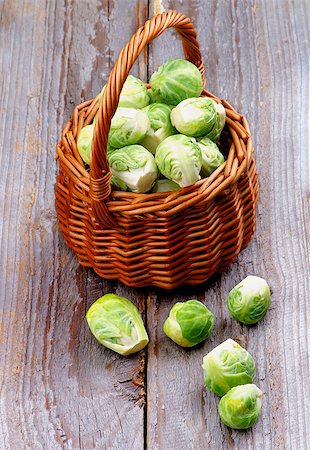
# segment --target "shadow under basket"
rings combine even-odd
[[[102,277],[108,279],[117,279],[129,286],[139,287],[152,285],[167,289],[171,289],[183,284],[193,285],[205,282],[214,273],[225,270],[249,242],[255,230],[255,213],[258,196],[258,182],[249,127],[246,118],[240,114],[225,100],[221,100],[206,90],[201,94],[222,103],[226,111],[226,124],[222,133],[220,146],[227,160],[210,177],[200,180],[193,185],[178,191],[149,194],[138,194],[111,189],[111,175],[106,156],[107,139],[111,120],[116,109],[121,89],[133,64],[146,45],[168,28],[174,27],[181,37],[185,58],[195,64],[199,69],[205,82],[203,65],[195,30],[187,17],[175,11],[169,11],[151,18],[135,34],[121,52],[111,73],[99,106],[99,97],[75,107],[72,118],[64,128],[61,140],[58,144],[56,157],[59,163],[59,173],[56,186],[56,207],[60,227],[67,245],[75,252],[81,265],[91,267]],[[91,167],[85,166],[77,150],[76,141],[82,127],[91,123],[97,115],[92,148]]]

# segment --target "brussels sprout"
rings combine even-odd
[[[228,339],[214,349],[203,358],[204,381],[209,390],[220,396],[222,396],[228,392],[232,387],[245,384],[252,383],[256,374],[254,360],[248,351],[243,348],[236,342],[231,339]]]
[[[199,137],[204,136],[209,137],[209,135],[212,131],[216,123],[217,117],[217,113],[213,102],[210,98],[204,97],[198,98],[191,98],[184,100],[173,109],[171,113],[171,121],[173,125],[179,132],[188,136]]]
[[[78,136],[77,144],[77,148],[84,162],[89,165],[90,163],[90,159],[92,142],[94,129],[94,123],[91,124],[86,126],[82,128]]]
[[[190,347],[194,346],[208,338],[214,326],[214,317],[211,311],[209,311],[207,307],[198,300],[188,300],[190,301],[176,303],[171,309],[169,315],[164,324],[163,329],[166,335],[179,345],[185,347]]]
[[[117,177],[112,175],[111,182],[112,185],[118,188],[123,191],[128,191],[128,187],[125,182],[124,182],[120,179]]]
[[[167,178],[177,183],[179,186],[184,187],[191,185],[201,178],[199,174],[201,169],[202,159],[200,148],[194,139],[180,134],[170,136],[160,143],[156,150],[155,159],[161,173]]]
[[[112,119],[108,139],[111,146],[115,148],[121,148],[128,145],[135,144],[142,140],[150,126],[150,123],[146,113],[141,110],[130,108],[118,108]]]
[[[244,324],[254,324],[261,320],[265,315],[270,305],[270,296],[271,294],[269,286],[265,280],[256,276],[248,276],[231,290],[227,298],[227,305],[232,317]]]
[[[95,337],[101,344],[114,351],[123,355],[128,355],[136,352],[144,348],[148,343],[148,337],[140,313],[134,304],[126,298],[113,294],[106,294],[91,305],[87,312],[86,317],[90,330]]]
[[[176,183],[171,180],[165,179],[161,179],[156,181],[152,190],[153,193],[164,192],[175,191],[180,190],[180,186]]]
[[[197,140],[197,142],[201,150],[202,156],[202,173],[205,178],[211,175],[213,171],[215,171],[220,165],[224,163],[224,157],[220,151],[217,145],[207,137],[204,137]]]
[[[153,100],[170,105],[176,105],[184,99],[194,97],[199,97],[203,88],[201,74],[196,66],[190,62],[182,59],[174,59],[169,60],[159,67],[157,71],[151,76],[150,83],[152,90],[152,96]]]
[[[229,427],[235,429],[246,429],[251,427],[256,424],[261,414],[262,398],[262,391],[254,384],[245,384],[233,388],[225,395],[221,399],[218,406],[219,415],[223,423]]]
[[[147,89],[144,83],[139,79],[131,75],[129,75],[126,80],[123,86],[120,97],[118,107],[122,107],[135,108],[139,109],[143,108],[149,104],[149,97],[147,93]]]
[[[159,144],[166,138],[177,133],[176,129],[171,125],[170,115],[172,107],[164,104],[158,103],[153,103],[142,110],[147,113],[150,123],[150,127],[145,136],[139,143],[148,149],[151,153],[155,154],[156,149]]]
[[[213,127],[211,131],[210,130],[206,136],[207,137],[213,141],[216,142],[220,139],[220,135],[225,125],[226,119],[226,114],[225,109],[222,104],[216,102],[212,99],[210,99],[213,104],[216,111],[216,119]]]
[[[119,100],[118,107],[124,107],[140,109],[143,108],[149,104],[150,100],[145,84],[139,79],[131,75],[129,75],[126,80],[121,91]],[[101,98],[106,87],[106,85],[104,85],[99,97],[99,102]]]
[[[114,147],[112,147],[108,142],[107,147],[107,159],[111,153],[116,150]]]
[[[157,97],[153,90],[150,87],[148,90],[147,88],[147,93],[149,97],[149,102],[150,104],[154,103],[158,103],[159,102]]]
[[[108,161],[111,168],[112,174],[116,179],[119,187],[123,190],[123,183],[127,186],[129,190],[139,193],[144,193],[150,190],[154,184],[157,178],[158,172],[154,157],[150,152],[140,145],[133,145],[114,150],[108,156]]]

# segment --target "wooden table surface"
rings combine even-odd
[[[0,363],[0,450],[109,449],[195,450],[210,449],[300,450],[310,448],[309,355],[310,334],[309,257],[309,19],[309,3],[305,0],[163,0],[162,6],[167,9],[175,8],[189,15],[196,26],[206,67],[208,89],[229,101],[249,119],[254,140],[260,183],[260,196],[257,214],[257,231],[249,246],[229,269],[203,286],[167,292],[157,289],[131,289],[119,283],[102,280],[91,270],[80,267],[73,252],[67,248],[57,226],[54,191],[56,173],[55,146],[75,105],[96,95],[103,86],[120,50],[138,26],[160,9],[161,2],[142,0],[0,0],[0,150],[1,166],[0,189],[0,304],[1,308]],[[245,432],[232,431],[220,423],[217,413],[218,398],[204,390],[201,366],[203,355],[229,337],[236,339],[251,352],[257,363],[257,384],[264,393],[262,418],[254,428]],[[84,318],[87,309],[93,301],[109,291],[131,298],[143,312],[151,342],[146,350],[127,359],[100,346],[90,333]],[[196,349],[184,350],[167,339],[161,328],[172,303],[191,298],[202,300],[216,315],[215,331],[210,339]],[[233,286],[248,274],[255,274],[267,279],[273,291],[271,308],[263,321],[254,327],[242,326],[231,318],[225,306],[226,295]],[[166,59],[181,56],[181,46],[176,34],[169,31],[152,44],[132,71],[144,79]]]

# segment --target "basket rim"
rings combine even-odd
[[[155,193],[137,193],[112,189],[105,201],[108,209],[114,216],[116,212],[128,215],[145,214],[157,212],[161,215],[171,215],[197,203],[201,204],[211,200],[241,178],[247,170],[254,150],[248,122],[245,116],[236,111],[230,103],[207,90],[202,90],[201,97],[211,98],[224,106],[226,113],[226,124],[230,133],[232,140],[227,158],[209,177],[203,178],[191,185],[180,190]],[[56,158],[60,158],[65,164],[69,166],[79,180],[78,186],[84,190],[86,195],[89,193],[90,179],[90,170],[79,155],[76,146],[76,141],[81,128],[91,123],[99,110],[99,94],[93,99],[82,103],[76,106],[71,119],[64,128],[61,141],[57,144]]]

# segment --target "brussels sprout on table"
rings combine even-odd
[[[265,280],[256,276],[248,276],[231,290],[227,298],[227,305],[232,317],[244,324],[250,325],[258,322],[264,317],[270,305],[270,298],[271,294],[269,286]]]
[[[241,347],[238,343],[231,339],[228,339],[214,349],[203,358],[203,363],[202,367],[204,372],[204,381],[209,390],[220,396],[224,395],[233,387],[244,384],[252,383],[256,374],[254,360],[248,351]]]
[[[108,156],[108,160],[114,179],[119,187],[123,190],[125,184],[129,190],[139,193],[144,193],[148,191],[153,187],[158,175],[158,171],[154,157],[150,152],[140,145],[131,145],[112,151]]]
[[[164,324],[163,330],[167,336],[180,346],[187,347],[191,347],[196,345],[208,338],[210,335],[214,325],[214,315],[206,306],[197,300],[188,300],[190,301],[176,303],[171,309],[169,315]]]
[[[77,148],[84,162],[89,165],[90,163],[91,149],[93,136],[94,128],[94,123],[91,124],[86,126],[81,129],[77,140]]]
[[[142,110],[131,108],[118,108],[113,116],[108,137],[109,143],[113,148],[120,148],[137,143],[143,139],[147,132],[150,126],[150,123],[146,113]]]
[[[167,178],[173,181],[182,187],[190,186],[201,178],[199,174],[201,169],[202,159],[200,148],[194,139],[180,134],[170,136],[160,143],[156,150],[155,159],[161,173]]]
[[[210,138],[210,136],[217,136],[220,128],[218,123],[219,117],[218,113],[215,107],[215,102],[207,97],[201,97],[197,98],[189,98],[184,100],[171,110],[171,119],[172,125],[181,133],[188,136],[197,137],[205,136]]]
[[[181,189],[179,185],[171,180],[165,179],[161,179],[156,181],[152,190],[152,193],[175,191],[176,191]]]
[[[136,352],[144,348],[148,343],[148,337],[140,313],[134,304],[126,298],[113,294],[106,294],[91,305],[87,312],[86,317],[90,330],[95,337],[101,344],[114,351],[123,355],[128,355]]]
[[[201,150],[202,156],[202,173],[204,177],[210,176],[220,165],[224,163],[224,157],[220,151],[217,145],[207,137],[204,137],[197,140],[197,142]]]
[[[245,384],[233,388],[225,395],[221,399],[218,406],[219,415],[223,423],[229,427],[235,429],[246,429],[251,427],[256,424],[261,414],[262,400],[262,392],[255,384]]]
[[[149,119],[150,123],[150,127],[145,136],[139,143],[148,149],[151,153],[155,154],[156,149],[159,144],[166,138],[177,133],[176,129],[171,125],[170,115],[172,107],[168,105],[159,103],[153,103],[143,109],[143,110],[147,115]]]
[[[171,59],[161,65],[155,73],[151,76],[150,83],[152,91],[152,100],[161,103],[165,103],[169,105],[176,105],[186,98],[197,97],[200,95],[203,87],[201,74],[196,66],[190,62],[183,59]]]

